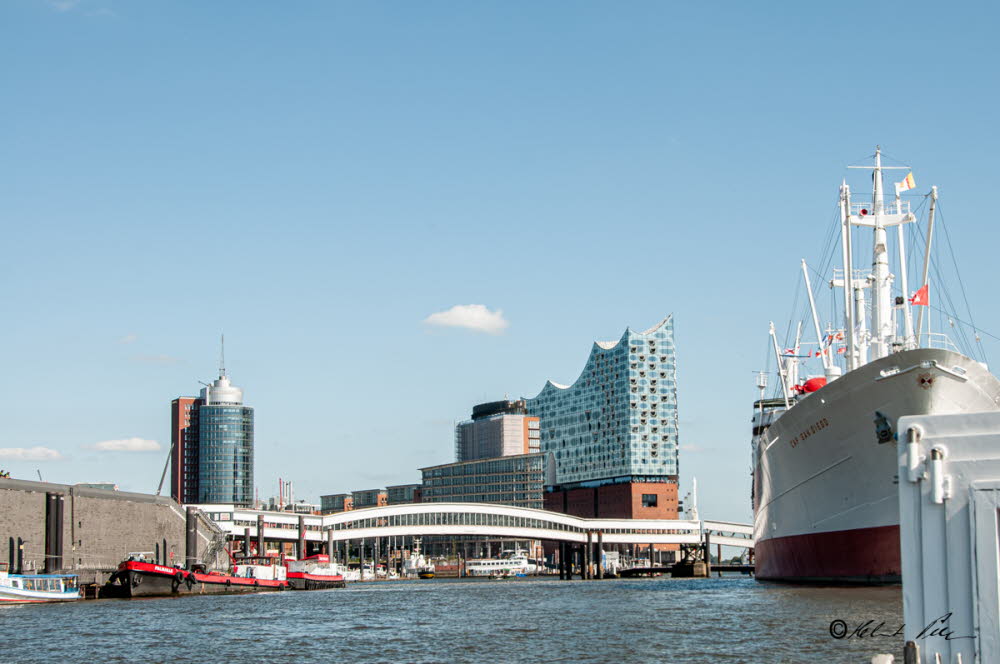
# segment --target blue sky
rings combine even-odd
[[[0,459],[14,475],[66,482],[114,481],[127,490],[154,491],[169,444],[169,402],[216,376],[219,333],[226,333],[228,370],[257,416],[256,481],[262,496],[275,493],[278,477],[295,480],[298,497],[419,480],[418,467],[451,461],[453,424],[480,401],[538,393],[547,378],[569,384],[579,375],[594,339],[617,339],[627,325],[643,329],[674,313],[679,357],[682,491],[698,476],[702,512],[713,518],[749,519],[749,423],[754,371],[763,365],[767,323],[787,320],[801,257],[818,262],[842,177],[864,180],[844,169],[883,145],[888,155],[913,166],[919,194],[935,183],[978,325],[1000,335],[995,289],[996,70],[996,6],[850,3],[833,5],[633,2],[170,2],[123,0],[10,0],[1,6],[0,216],[5,240],[0,270],[4,323],[0,328],[0,448],[53,449],[60,459]],[[472,303],[502,314],[503,327],[489,332],[429,325],[428,315]],[[160,451],[96,449],[98,443],[134,439],[158,441]]]

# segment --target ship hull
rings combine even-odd
[[[291,589],[300,590],[316,590],[342,588],[346,587],[346,581],[342,575],[320,575],[305,573],[289,573],[287,581]]]
[[[893,430],[900,416],[997,409],[1000,402],[1000,382],[978,363],[957,353],[936,349],[919,349],[897,353],[864,365],[802,399],[770,425],[757,442],[755,453],[754,485],[756,577],[763,580],[846,583],[894,583],[900,579],[899,514],[895,440],[878,443],[875,423],[879,413]]]
[[[127,562],[122,565],[116,573],[113,581],[105,586],[102,595],[109,597],[132,598],[173,596],[199,594],[230,594],[284,590],[289,585],[283,580],[256,579],[215,574],[201,574],[147,563]]]

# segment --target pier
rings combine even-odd
[[[378,541],[394,538],[439,536],[541,541],[558,544],[557,564],[562,578],[570,578],[574,573],[585,578],[603,578],[602,553],[606,547],[652,548],[658,545],[679,545],[683,558],[670,570],[674,575],[705,576],[705,570],[693,566],[685,573],[685,563],[708,560],[709,544],[752,550],[754,545],[751,525],[709,520],[641,519],[590,519],[544,510],[490,504],[456,503],[417,503],[413,504],[367,508],[326,515],[303,515],[238,508],[230,505],[201,505],[197,507],[226,532],[229,540],[247,550],[253,547],[262,552],[268,543],[293,543],[297,557],[323,552],[333,555],[345,551],[353,543],[371,542],[373,552],[386,552]],[[730,571],[749,571],[753,566],[744,565]]]

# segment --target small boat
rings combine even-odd
[[[346,586],[345,577],[346,568],[335,562],[331,563],[328,555],[320,554],[300,560],[286,560],[287,578],[290,587],[297,590],[310,590],[336,588],[342,588]]]
[[[152,563],[131,556],[122,562],[102,591],[102,595],[128,598],[198,594],[238,593],[284,590],[290,587],[286,578],[286,568],[274,557],[248,557],[233,559],[230,574],[206,570],[204,565],[195,565],[189,570]]]
[[[78,600],[81,596],[76,575],[42,574],[17,574],[9,572],[7,563],[0,563],[0,604],[12,604],[54,602]]]
[[[421,542],[418,537],[414,542],[414,549],[410,557],[403,561],[403,578],[410,578],[417,577],[421,579],[431,579],[436,577],[436,571],[434,565],[425,558],[420,549]]]

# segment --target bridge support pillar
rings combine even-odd
[[[596,556],[597,572],[597,578],[602,580],[604,578],[603,553],[603,531],[597,531],[597,552]]]
[[[593,550],[593,532],[588,530],[587,535],[586,547],[584,551],[584,560],[583,579],[586,580],[593,578],[591,566]]]
[[[264,523],[264,517],[262,514],[257,516],[257,555],[261,556],[265,555]]]
[[[302,560],[307,557],[306,549],[304,515],[299,515],[298,520],[298,524],[296,548],[296,557],[298,560]]]

